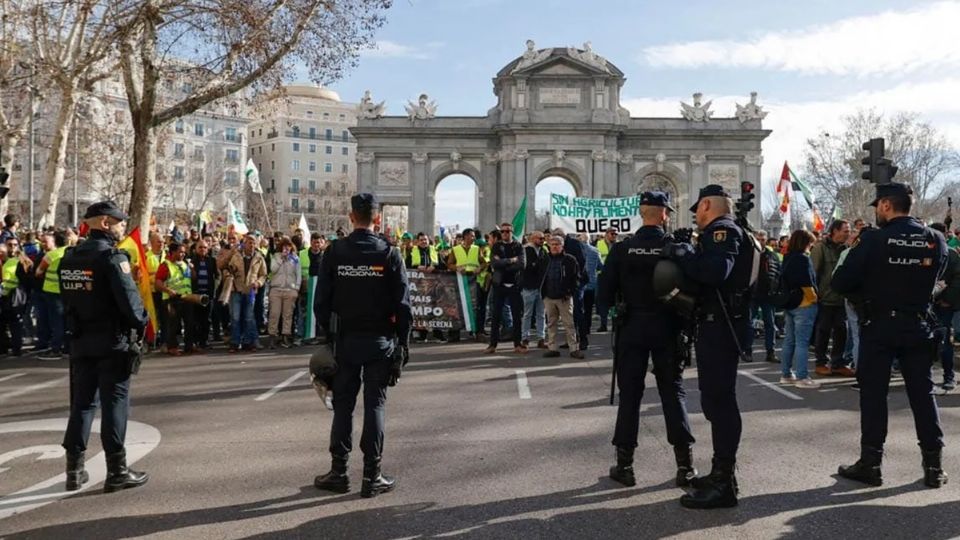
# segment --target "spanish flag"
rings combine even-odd
[[[146,256],[141,239],[138,226],[120,242],[117,247],[128,253],[134,270],[134,278],[141,297],[148,314],[148,322],[145,333],[145,339],[149,342],[153,342],[158,324],[151,290],[150,277],[146,262]]]

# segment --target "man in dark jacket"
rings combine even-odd
[[[954,358],[954,350],[949,338],[953,333],[953,317],[956,311],[960,310],[960,254],[954,249],[948,249],[948,257],[945,271],[935,289],[933,309],[938,318],[943,339],[940,351],[940,355],[943,371],[942,390],[949,391],[955,389]],[[934,223],[929,227],[946,235],[947,229],[943,223]]]
[[[584,308],[583,303],[584,288],[588,281],[588,277],[586,273],[586,255],[581,241],[573,234],[566,235],[562,229],[558,228],[552,231],[563,239],[563,252],[574,257],[577,263],[580,274],[578,277],[578,286],[572,297],[573,303],[573,315],[576,328],[580,331],[583,327]],[[581,338],[585,337],[581,332],[578,336],[578,343]]]
[[[527,346],[534,333],[537,340],[537,347],[542,349],[546,348],[544,322],[545,324],[544,306],[540,288],[542,284],[548,259],[548,254],[544,247],[544,233],[540,231],[534,231],[528,237],[529,241],[525,248],[526,263],[521,278],[521,285],[524,308],[522,325],[523,345]]]
[[[200,239],[194,245],[194,253],[188,258],[189,264],[192,268],[191,277],[193,294],[206,295],[211,299],[208,305],[192,304],[194,325],[196,325],[195,334],[196,342],[195,346],[200,349],[205,349],[209,348],[208,340],[213,306],[216,302],[216,284],[219,274],[214,257],[209,253],[210,249],[206,239]]]
[[[812,247],[810,255],[817,278],[818,308],[815,338],[816,374],[821,375],[837,375],[847,377],[855,376],[855,372],[846,364],[843,358],[846,338],[846,317],[843,297],[831,288],[832,273],[837,266],[841,254],[846,248],[846,243],[850,233],[850,224],[843,220],[835,220],[830,226],[826,237]],[[828,359],[827,348],[832,336],[832,353]]]
[[[562,236],[553,236],[548,243],[550,252],[541,289],[547,320],[547,346],[549,350],[543,355],[547,357],[560,357],[557,340],[558,323],[563,322],[571,358],[583,358],[584,354],[579,349],[577,327],[574,321],[573,297],[581,289],[580,278],[581,272],[576,260],[572,255],[564,253],[564,240]]]
[[[513,228],[511,223],[503,223],[500,228],[501,238],[492,248],[491,257],[491,265],[493,269],[493,299],[491,329],[489,345],[484,351],[485,355],[495,353],[500,336],[500,327],[504,305],[509,305],[514,323],[513,339],[515,352],[519,354],[525,354],[527,349],[522,343],[522,338],[517,321],[521,320],[523,313],[523,302],[521,294],[521,274],[525,266],[525,253],[521,244],[513,238]]]

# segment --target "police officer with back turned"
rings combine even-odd
[[[617,464],[610,469],[610,478],[630,487],[636,483],[632,465],[638,435],[640,406],[649,359],[652,354],[655,375],[666,424],[668,441],[674,448],[678,468],[676,480],[678,486],[685,486],[697,475],[692,463],[691,446],[695,441],[690,428],[686,407],[681,364],[677,362],[676,349],[682,322],[674,312],[655,297],[653,290],[653,275],[664,245],[670,239],[665,234],[664,227],[673,209],[669,204],[669,195],[661,192],[643,192],[640,198],[640,214],[644,224],[633,237],[613,245],[600,278],[598,299],[602,305],[614,306],[621,297],[626,311],[616,315],[623,318],[618,337],[617,381],[621,392],[613,443],[616,448]]]
[[[948,481],[941,464],[943,440],[936,401],[933,395],[932,365],[939,343],[933,334],[937,323],[931,312],[932,291],[947,265],[947,245],[942,235],[909,215],[912,204],[912,190],[902,183],[877,184],[877,197],[870,205],[875,207],[877,228],[863,230],[854,246],[845,253],[833,275],[832,287],[843,295],[856,294],[863,298],[857,376],[860,387],[861,431],[861,457],[852,465],[839,467],[840,476],[875,486],[882,485],[881,462],[887,431],[888,409],[887,399],[892,361],[897,357],[914,417],[921,452],[925,486],[938,489]]]
[[[355,230],[348,236],[331,244],[321,262],[316,309],[320,323],[333,342],[337,366],[333,379],[333,421],[330,438],[331,470],[315,479],[315,487],[344,494],[351,489],[346,465],[352,446],[352,417],[361,383],[363,387],[364,417],[360,447],[364,455],[363,477],[361,495],[368,498],[390,491],[395,487],[395,480],[380,473],[384,434],[384,412],[387,386],[395,386],[406,358],[412,321],[408,281],[400,253],[372,231],[380,207],[372,194],[360,193],[352,197],[350,218]]]
[[[131,470],[127,467],[124,443],[129,409],[130,376],[139,368],[140,345],[147,322],[147,314],[131,275],[131,268],[128,255],[115,247],[123,232],[127,217],[111,200],[90,205],[83,218],[90,229],[87,240],[66,252],[59,266],[59,282],[68,326],[71,331],[70,361],[71,367],[71,400],[70,415],[63,443],[67,457],[66,488],[69,492],[78,489],[90,478],[84,468],[84,454],[96,411],[98,394],[102,406],[101,439],[106,458],[107,474],[103,490],[107,493],[143,485],[149,479],[147,474]]]
[[[708,476],[695,478],[690,482],[694,490],[680,498],[682,506],[699,509],[736,506],[738,489],[734,472],[742,428],[741,418],[736,395],[737,364],[741,353],[737,337],[745,335],[750,301],[749,295],[753,250],[748,238],[734,220],[730,195],[719,185],[708,185],[700,190],[698,200],[690,209],[694,214],[700,233],[696,250],[688,244],[669,244],[663,247],[664,255],[677,261],[685,274],[700,286],[697,302],[698,333],[695,344],[699,387],[704,415],[711,424],[714,452],[711,472]]]

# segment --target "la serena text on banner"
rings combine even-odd
[[[635,195],[629,197],[596,199],[580,197],[570,197],[560,194],[551,194],[550,228],[561,228],[567,233],[582,233],[595,234],[604,232],[607,228],[612,228],[623,234],[632,233],[642,225],[639,215],[639,207],[640,197]]]

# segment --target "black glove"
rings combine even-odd
[[[397,345],[394,350],[388,379],[388,386],[392,387],[395,386],[401,377],[402,373],[402,368],[409,362],[409,353],[407,345]]]
[[[664,244],[661,250],[661,254],[663,257],[675,260],[682,260],[694,255],[695,251],[692,245],[687,243],[668,242]]]

